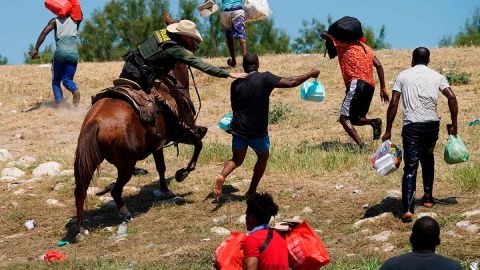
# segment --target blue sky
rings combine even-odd
[[[419,46],[436,47],[443,36],[456,33],[461,30],[467,18],[471,17],[475,7],[480,5],[480,0],[336,0],[332,1],[320,0],[269,0],[276,26],[287,31],[293,38],[297,36],[302,20],[310,20],[314,17],[326,23],[328,13],[335,19],[347,15],[359,18],[364,25],[372,26],[377,33],[381,26],[385,24],[387,31],[386,40],[395,48],[413,48]],[[7,57],[12,64],[19,64],[23,62],[24,55],[30,43],[35,43],[39,34],[49,19],[53,17],[52,13],[45,8],[43,0],[17,0],[15,1],[2,1],[0,33],[2,40],[0,44],[0,54]],[[80,0],[87,19],[94,9],[103,7],[109,0]],[[175,14],[179,0],[171,0],[169,5]],[[52,33],[43,44],[53,43]]]

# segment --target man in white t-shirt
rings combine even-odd
[[[413,51],[412,67],[401,72],[398,76],[394,85],[391,99],[387,114],[387,124],[385,133],[381,140],[385,141],[391,138],[391,130],[397,111],[400,98],[402,98],[403,112],[403,127],[402,132],[405,164],[402,185],[402,200],[403,212],[402,221],[411,222],[413,216],[415,203],[416,178],[419,162],[422,166],[422,174],[424,189],[422,201],[424,207],[432,207],[434,202],[433,198],[434,166],[434,150],[439,131],[439,119],[437,111],[438,96],[440,92],[447,97],[451,118],[451,125],[448,132],[456,136],[457,132],[457,122],[458,106],[456,98],[445,77],[427,66],[430,61],[430,52],[427,48],[419,47]]]

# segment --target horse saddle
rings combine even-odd
[[[156,104],[155,99],[152,95],[145,93],[137,83],[127,79],[121,78],[113,81],[114,87],[106,88],[96,95],[92,97],[92,105],[104,98],[110,98],[119,99],[123,100],[127,102],[140,114],[141,121],[149,123],[154,123],[156,119],[156,116],[160,109]]]

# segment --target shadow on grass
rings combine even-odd
[[[193,200],[184,199],[194,193],[190,192],[170,196],[156,197],[152,191],[160,189],[159,181],[155,181],[148,185],[142,187],[140,191],[136,195],[124,196],[122,197],[127,207],[132,214],[134,219],[130,222],[135,222],[135,217],[137,217],[148,212],[153,207],[164,205],[174,205],[194,204]],[[119,214],[117,208],[107,203],[94,209],[89,209],[85,211],[85,216],[83,224],[88,230],[96,230],[119,225],[125,221]],[[62,241],[66,241],[75,242],[76,232],[77,234],[76,221],[76,217],[72,217],[65,226],[67,232]],[[166,179],[167,185],[172,181],[173,177],[172,177]],[[105,191],[112,187],[110,185],[105,188]]]
[[[384,198],[380,203],[375,205],[371,207],[366,210],[363,218],[369,218],[381,215],[381,214],[390,212],[397,218],[401,219],[403,214],[402,203],[401,199],[395,198]],[[440,205],[451,205],[458,204],[457,197],[449,197],[444,199],[439,199],[435,198],[434,200],[435,204]],[[415,206],[422,206],[422,199],[415,199]]]
[[[233,194],[239,191],[240,190],[236,188],[231,185],[224,185],[222,189],[222,194],[219,200],[217,201],[214,197],[213,192],[212,192],[203,200],[206,201],[212,198],[212,204],[215,204],[215,207],[209,212],[215,212],[219,210],[222,206],[230,202],[241,202],[246,200],[246,197],[243,195],[239,195]]]

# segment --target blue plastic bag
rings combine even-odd
[[[229,114],[225,114],[218,124],[219,128],[223,129],[224,131],[229,132],[231,128],[231,122],[233,118],[233,114],[231,113],[227,113]]]
[[[444,160],[449,164],[456,164],[460,163],[465,162],[469,159],[469,154],[467,149],[464,143],[461,138],[457,135],[449,135],[449,137],[445,147],[444,156]]]
[[[300,96],[302,100],[316,102],[321,102],[324,100],[325,94],[324,86],[318,81],[314,80],[316,81],[310,82],[304,82],[301,87],[300,92]]]

